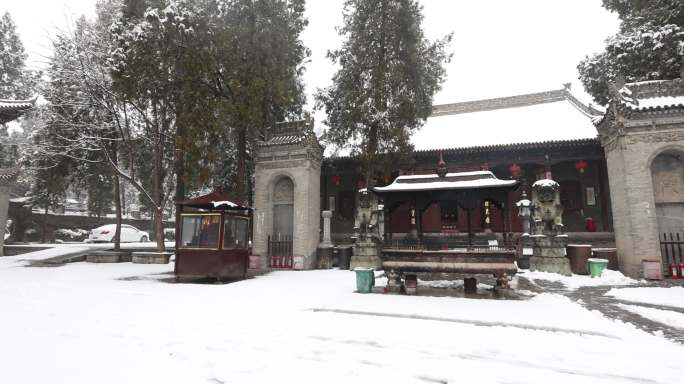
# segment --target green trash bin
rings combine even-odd
[[[356,279],[357,291],[360,293],[370,293],[374,285],[374,269],[372,268],[358,267],[354,269],[356,275]]]
[[[600,277],[602,273],[607,267],[609,261],[606,259],[593,258],[589,258],[587,262],[588,264],[588,268],[592,278],[595,277]]]

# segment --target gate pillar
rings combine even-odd
[[[253,254],[259,257],[261,268],[268,269],[268,238],[274,236],[274,205],[280,197],[276,188],[283,179],[289,179],[294,186],[293,202],[292,249],[295,269],[312,269],[315,265],[316,251],[319,243],[320,221],[320,170],[323,150],[314,133],[312,122],[304,121],[278,123],[267,132],[265,140],[258,143],[255,159]]]

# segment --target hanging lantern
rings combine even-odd
[[[580,160],[575,164],[575,168],[581,173],[585,173],[584,172],[588,167],[588,162],[584,160]]]
[[[341,182],[341,176],[339,175],[334,175],[333,177],[332,175],[332,180],[335,185],[335,186],[339,186]]]
[[[518,164],[514,163],[509,167],[510,174],[515,178],[519,177],[521,174],[521,168]]]

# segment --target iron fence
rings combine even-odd
[[[672,278],[672,269],[671,267],[673,264],[681,267],[681,264],[684,263],[684,236],[680,236],[680,233],[672,234],[674,233],[663,233],[660,240],[661,252],[666,271],[667,271],[666,275],[670,275]],[[679,273],[684,273],[683,271]]]
[[[279,236],[275,238],[268,237],[268,252],[270,263],[270,268],[275,269],[293,269],[293,241],[291,236]]]

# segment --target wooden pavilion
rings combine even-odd
[[[382,199],[384,212],[389,218],[399,206],[408,205],[409,219],[411,230],[405,237],[394,239],[391,231],[385,234],[381,257],[383,269],[387,272],[390,286],[397,284],[403,276],[423,272],[441,272],[467,274],[491,274],[497,277],[499,286],[507,286],[507,276],[517,273],[517,268],[514,262],[516,255],[515,247],[508,243],[507,229],[511,223],[506,224],[507,199],[510,192],[516,190],[520,183],[516,180],[499,180],[491,171],[482,171],[455,173],[447,173],[445,163],[441,160],[436,174],[400,176],[390,185],[371,189]],[[446,217],[455,219],[459,208],[467,212],[468,232],[467,237],[459,236],[454,232],[444,231],[438,236],[424,236],[421,222],[422,212],[433,204],[437,204],[442,212],[447,212]],[[504,226],[501,245],[495,236],[488,236],[478,239],[473,232],[471,212],[485,205],[485,222],[491,223],[489,207],[498,206]]]

